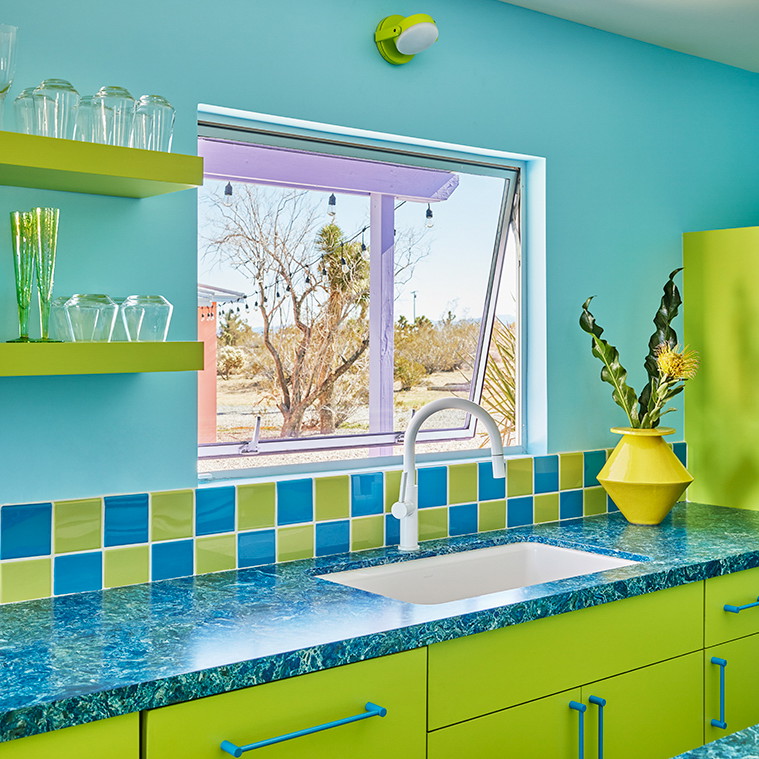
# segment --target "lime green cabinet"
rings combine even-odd
[[[576,759],[579,753],[579,713],[569,707],[570,701],[578,701],[581,693],[579,687],[541,699],[430,732],[428,738],[428,759],[462,759],[469,757],[480,759]]]
[[[697,652],[583,686],[581,699],[586,706],[586,759],[667,759],[701,745],[703,741],[702,711],[703,673],[701,653]],[[599,731],[599,721],[602,717],[603,731]]]
[[[370,702],[386,708],[386,717],[377,716],[256,749],[255,756],[261,759],[331,759],[354,757],[364,759],[386,759],[390,753],[394,759],[424,759],[426,747],[426,650],[422,648],[166,707],[146,712],[144,723],[144,759],[221,759],[227,755],[219,749],[225,740],[239,747],[320,725],[364,712],[365,705]]]
[[[140,759],[140,742],[139,715],[135,713],[41,734],[0,744],[0,759],[39,759],[46,757],[57,759],[83,759],[87,757],[106,757],[110,759]]]
[[[759,635],[751,635],[746,637],[708,648],[704,652],[703,666],[705,675],[704,704],[705,739],[708,742],[753,725],[759,723]],[[728,663],[724,668],[724,721],[727,725],[726,730],[712,725],[712,719],[720,721],[720,664],[711,660],[717,659]]]
[[[759,597],[759,567],[722,576],[711,578],[706,581],[705,602],[705,646],[710,646],[749,635],[759,633],[759,605],[754,607],[738,609],[756,602]]]

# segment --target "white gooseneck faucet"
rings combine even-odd
[[[493,418],[480,405],[465,399],[453,397],[434,400],[424,406],[414,414],[407,427],[404,438],[404,460],[399,499],[392,507],[392,515],[400,520],[400,551],[418,551],[418,489],[415,444],[420,427],[432,414],[445,409],[459,409],[473,415],[483,423],[488,433],[491,449],[493,476],[497,478],[505,478],[505,467],[501,435]]]

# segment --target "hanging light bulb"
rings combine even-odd
[[[347,274],[349,271],[349,267],[347,262],[345,258],[341,256],[341,268],[342,272]]]
[[[224,189],[224,197],[223,199],[224,205],[229,206],[232,204],[233,188],[231,182],[228,182]]]
[[[430,204],[428,204],[425,216],[426,216],[426,227],[431,229],[434,225],[433,214]]]
[[[329,195],[328,204],[328,215],[333,219],[336,215],[336,197],[334,193]]]

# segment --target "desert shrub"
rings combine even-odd
[[[410,390],[420,382],[427,372],[423,365],[402,355],[396,354],[394,365],[394,378],[401,383],[401,390],[406,391]]]
[[[222,346],[217,351],[217,374],[224,379],[229,379],[232,374],[238,372],[244,367],[246,356],[244,351],[238,348],[227,346]]]

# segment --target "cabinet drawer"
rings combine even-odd
[[[578,712],[569,708],[569,701],[579,701],[580,689],[578,688],[431,732],[428,738],[428,759],[462,759],[469,757],[480,759],[569,759],[578,758],[579,738]]]
[[[703,583],[699,582],[454,640],[432,645],[429,649],[429,729],[435,729],[590,682],[703,648]]]
[[[0,759],[39,759],[46,757],[57,759],[82,759],[86,757],[108,757],[108,759],[140,759],[139,737],[139,715],[134,713],[20,739],[0,744]]]
[[[260,748],[249,754],[257,759],[333,759],[340,757],[360,757],[364,759],[385,759],[391,746],[394,759],[417,759],[425,753],[426,671],[426,650],[406,652],[149,711],[145,718],[145,759],[221,759],[230,755],[219,750],[223,740],[243,746],[362,713],[366,703],[371,702],[387,709],[386,717],[377,716]]]
[[[713,578],[706,580],[705,605],[705,644],[708,646],[759,632],[759,606],[745,609],[737,613],[724,610],[724,606],[729,605],[737,608],[752,603],[756,603],[759,598],[759,567]]]

